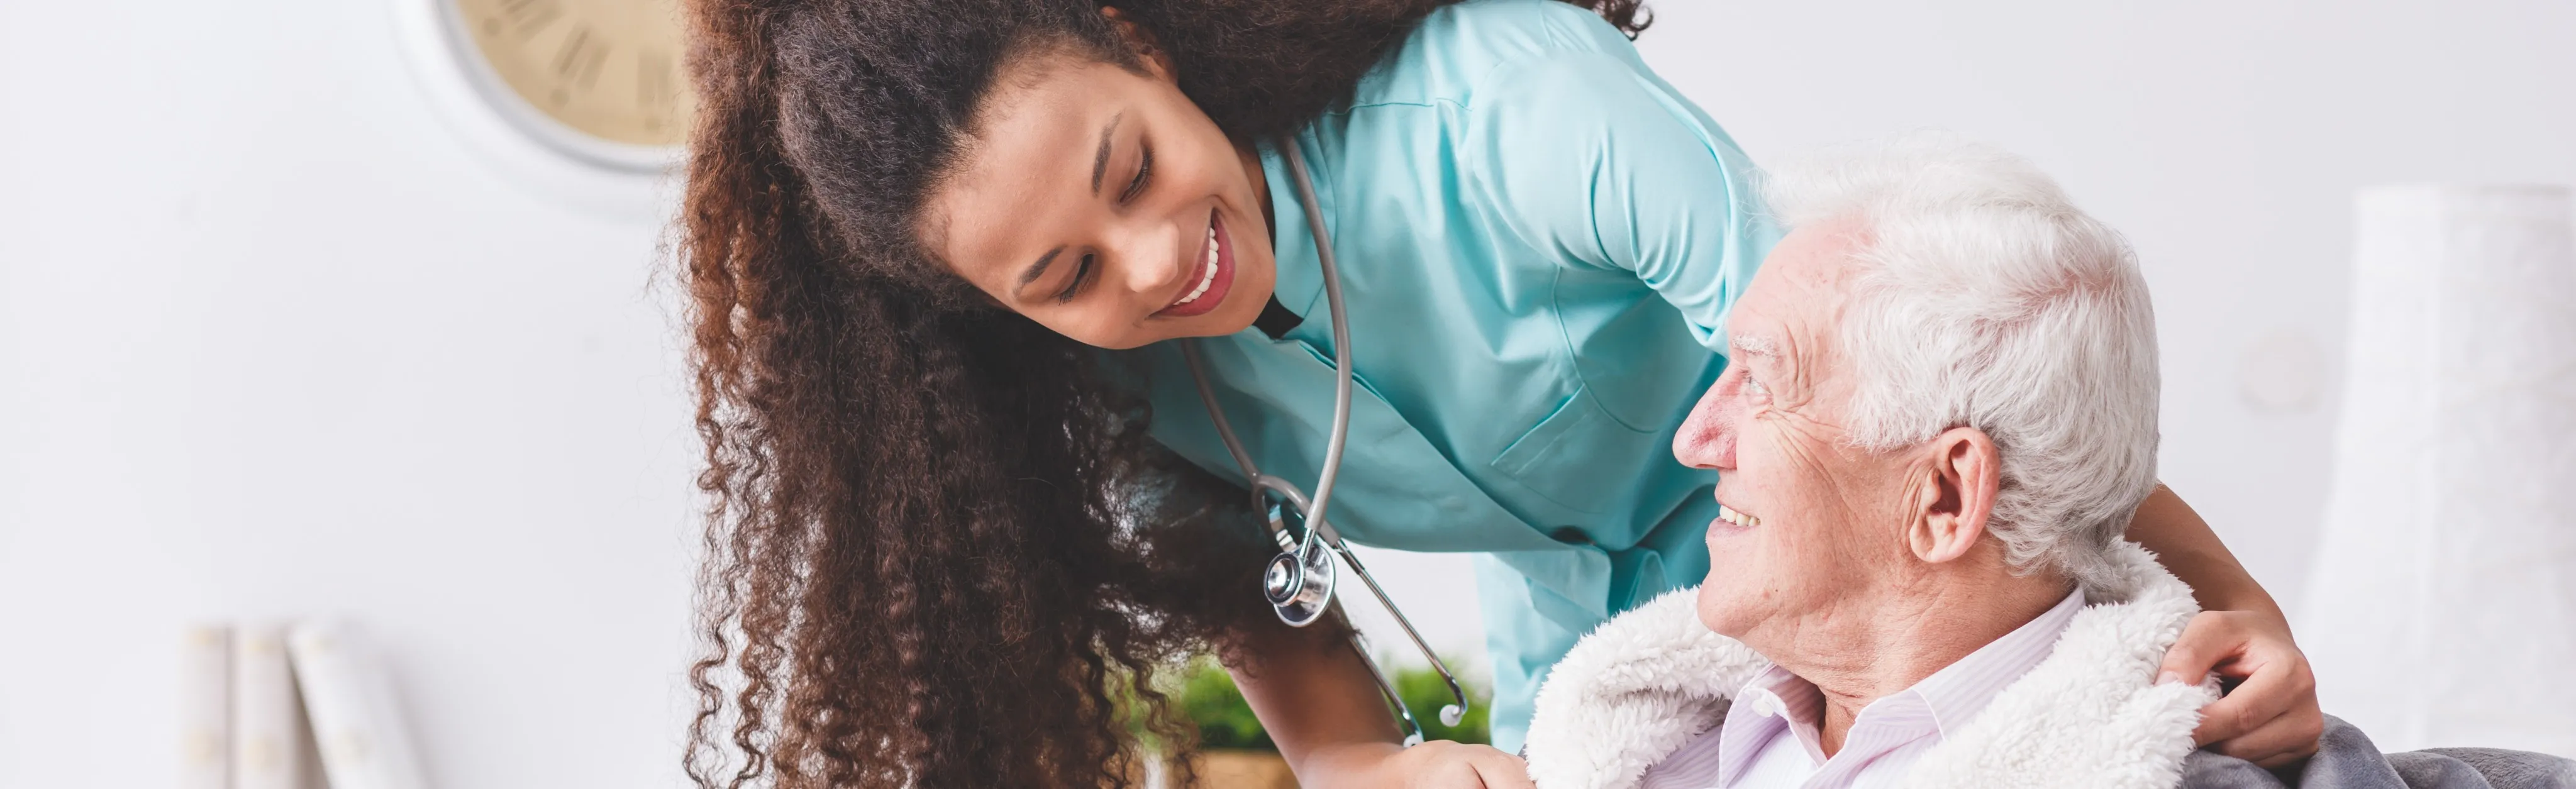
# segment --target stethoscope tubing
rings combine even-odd
[[[1468,703],[1459,682],[1324,516],[1341,467],[1349,426],[1354,378],[1349,327],[1336,259],[1306,164],[1293,138],[1278,142],[1287,159],[1323,273],[1336,363],[1335,406],[1323,463],[1312,500],[1288,480],[1262,473],[1222,412],[1195,339],[1183,342],[1182,350],[1197,389],[1226,448],[1246,476],[1256,511],[1260,510],[1265,492],[1278,494],[1304,515],[1305,535],[1292,543],[1283,532],[1277,535],[1281,550],[1303,560],[1317,550],[1327,550],[1353,570],[1440,676],[1456,703],[1443,707],[1440,717],[1444,724],[1454,726],[1462,720]],[[1354,631],[1352,646],[1408,729],[1407,746],[1423,740],[1421,726],[1367,651],[1364,637]]]
[[[1306,165],[1293,139],[1283,139],[1280,144],[1286,154],[1312,238],[1316,241],[1317,254],[1324,280],[1336,360],[1335,408],[1326,451],[1313,498],[1313,507],[1307,511],[1307,521],[1317,527],[1309,532],[1329,535],[1336,546],[1342,541],[1329,525],[1327,510],[1340,470],[1348,432],[1354,377],[1349,329],[1334,251]]]

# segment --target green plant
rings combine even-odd
[[[1426,666],[1407,668],[1396,672],[1393,682],[1399,696],[1413,712],[1422,728],[1426,740],[1451,740],[1464,743],[1491,744],[1489,724],[1490,692],[1480,684],[1462,678],[1461,685],[1469,700],[1468,708],[1457,726],[1444,725],[1438,718],[1442,706],[1454,703],[1446,685],[1438,673]]]
[[[1276,751],[1275,745],[1228,674],[1212,659],[1199,659],[1185,673],[1173,698],[1182,711],[1197,724],[1201,748]],[[1471,702],[1458,726],[1447,726],[1438,721],[1439,708],[1452,702],[1446,686],[1437,673],[1426,667],[1401,669],[1393,676],[1396,689],[1422,725],[1426,739],[1482,744],[1490,743],[1489,715],[1490,691],[1473,681],[1461,682]]]
[[[1276,745],[1263,728],[1229,674],[1214,660],[1200,659],[1183,678],[1176,700],[1182,711],[1197,724],[1201,748],[1276,751]]]

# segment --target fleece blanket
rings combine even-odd
[[[2454,749],[2382,756],[2355,728],[2331,720],[2321,751],[2303,770],[2277,774],[2244,761],[2195,750],[2192,735],[2202,706],[2217,697],[2216,685],[2155,684],[2163,655],[2198,609],[2189,589],[2142,548],[2125,541],[2116,547],[2118,578],[2086,591],[2089,605],[2075,616],[2047,659],[2001,692],[1986,709],[1925,753],[1909,772],[1907,784],[1928,789],[2098,787],[2106,789],[2349,787],[2424,789],[2511,789],[2576,786],[2576,762],[2543,755],[2481,749]],[[1604,624],[1588,635],[1554,668],[1539,692],[1524,751],[1532,777],[1541,789],[1636,789],[1648,768],[1722,722],[1731,694],[1770,663],[1740,643],[1709,631],[1698,621],[1695,588],[1673,591]]]

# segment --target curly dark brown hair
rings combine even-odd
[[[1243,493],[1151,444],[1142,399],[1099,369],[1096,351],[980,301],[918,246],[913,230],[930,187],[950,166],[993,77],[1011,58],[1052,47],[1132,66],[1132,51],[1093,0],[692,0],[690,69],[699,101],[678,248],[689,297],[697,417],[708,463],[697,483],[710,497],[700,593],[706,653],[689,674],[700,699],[685,767],[700,787],[1125,787],[1137,772],[1129,722],[1184,750],[1191,731],[1153,689],[1158,666],[1280,627],[1254,595],[1264,540]],[[1171,55],[1185,93],[1237,140],[1290,130],[1347,96],[1360,76],[1442,0],[1131,0],[1117,4]],[[1644,26],[1635,0],[1580,1],[1632,35]],[[1305,640],[1326,649],[1339,635],[1321,627]]]

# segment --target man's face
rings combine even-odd
[[[1863,579],[1878,578],[1910,557],[1902,535],[1903,465],[1895,456],[1850,447],[1843,427],[1851,383],[1836,349],[1845,288],[1854,271],[1848,258],[1860,240],[1853,223],[1824,223],[1792,231],[1771,253],[1727,321],[1733,349],[1727,371],[1696,405],[1675,441],[1675,456],[1684,464],[1721,471],[1715,495],[1725,510],[1706,535],[1712,566],[1697,599],[1701,619],[1714,631],[1762,649],[1765,641],[1794,637],[1798,621],[1842,612]]]

